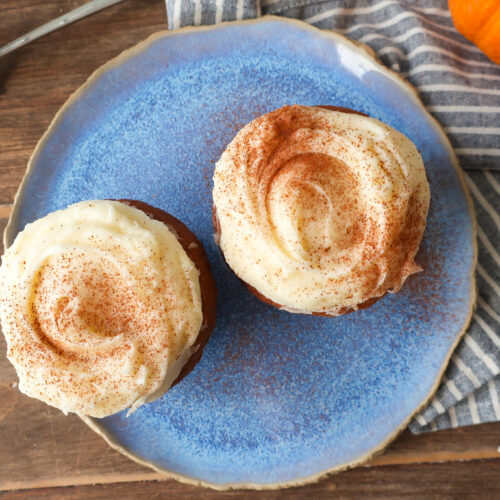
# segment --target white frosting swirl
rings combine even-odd
[[[202,323],[202,310],[198,271],[174,235],[165,224],[150,218],[140,210],[116,201],[90,201],[75,204],[27,225],[3,256],[0,271],[1,300],[0,311],[2,329],[7,341],[9,358],[18,373],[20,391],[65,411],[100,417],[128,408],[135,409],[160,390],[171,384],[190,355]]]
[[[369,300],[399,289],[410,274],[419,270],[414,260],[425,227],[430,195],[422,159],[413,143],[403,135],[380,121],[360,115],[314,107],[287,106],[258,118],[243,128],[228,146],[216,166],[214,177],[213,201],[220,227],[220,246],[227,262],[237,275],[267,299],[293,312],[314,312],[336,315],[355,309]]]

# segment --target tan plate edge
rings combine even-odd
[[[354,467],[383,452],[386,446],[397,437],[400,432],[406,428],[412,417],[428,404],[437,388],[453,352],[469,325],[476,302],[475,270],[477,262],[476,222],[474,210],[470,194],[464,180],[464,176],[452,147],[440,124],[425,108],[421,102],[417,92],[402,76],[383,65],[374,54],[371,48],[332,31],[320,30],[301,21],[275,16],[265,16],[260,18],[242,21],[221,23],[215,26],[187,27],[172,31],[165,30],[156,33],[134,46],[126,50],[100,67],[90,75],[86,82],[73,93],[58,111],[46,131],[37,144],[29,160],[26,172],[15,196],[11,214],[3,235],[4,247],[7,248],[12,238],[13,222],[19,210],[19,199],[24,189],[28,177],[39,154],[51,132],[71,104],[106,71],[121,64],[125,61],[145,50],[157,39],[182,33],[216,30],[226,25],[249,25],[271,20],[309,30],[319,36],[348,45],[363,58],[403,87],[411,100],[421,108],[430,119],[443,144],[447,148],[464,192],[472,219],[474,236],[473,240],[474,256],[469,275],[471,286],[471,298],[468,315],[462,328],[444,359],[439,375],[428,394],[414,412],[408,415],[401,425],[381,443],[365,454],[350,462],[330,468],[313,475],[293,481],[268,484],[245,483],[223,484],[212,483],[176,473],[159,467],[149,461],[141,459],[119,444],[90,417],[80,415],[81,419],[94,431],[102,437],[114,449],[141,465],[150,467],[161,474],[187,484],[208,487],[219,491],[237,489],[270,490],[311,484],[328,475]]]

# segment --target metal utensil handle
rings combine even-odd
[[[15,40],[0,48],[0,57],[21,47],[32,41],[60,28],[101,10],[123,1],[124,0],[92,0],[87,3],[43,25]]]

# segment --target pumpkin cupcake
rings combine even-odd
[[[216,239],[227,263],[258,298],[289,312],[336,316],[369,306],[388,292],[397,292],[410,275],[421,270],[414,260],[424,232],[430,197],[423,161],[414,144],[402,134],[382,122],[343,108],[296,106],[287,106],[257,118],[239,132],[221,156],[214,173],[213,208]]]
[[[27,225],[3,256],[0,277],[1,286],[0,317],[8,348],[7,355],[18,373],[20,391],[63,410],[100,418],[128,408],[132,411],[158,397],[192,370],[199,359],[215,323],[215,285],[202,245],[184,224],[166,212],[134,200],[97,200],[77,203]]]

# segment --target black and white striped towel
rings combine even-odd
[[[477,269],[478,303],[471,325],[455,352],[440,386],[430,404],[409,425],[414,433],[490,421],[500,420],[500,129],[500,66],[493,63],[455,30],[445,0],[421,0],[417,1],[377,0],[166,0],[170,28],[258,17],[262,14],[272,14],[301,19],[323,29],[331,29],[371,46],[385,65],[403,74],[419,91],[422,101],[443,126],[466,173],[465,177],[474,201],[478,223],[479,264]]]

